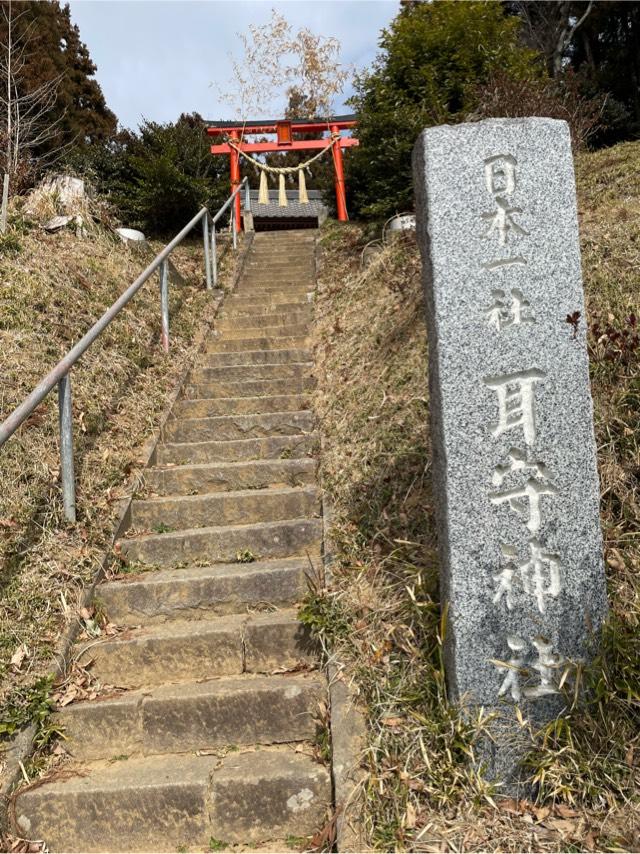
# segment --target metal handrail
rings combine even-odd
[[[75,479],[74,475],[73,446],[72,401],[70,370],[110,323],[135,295],[156,270],[160,267],[160,295],[162,328],[161,343],[166,353],[169,349],[169,319],[168,296],[169,273],[168,260],[171,253],[191,231],[198,222],[202,220],[207,290],[217,283],[217,260],[215,240],[215,228],[217,222],[244,186],[249,197],[248,177],[245,177],[213,218],[204,206],[155,258],[139,276],[77,343],[39,383],[23,402],[0,425],[0,448],[8,440],[57,384],[58,392],[62,491],[65,516],[71,523],[76,521]],[[234,250],[237,245],[235,225],[235,204],[231,216]],[[209,223],[211,219],[211,239],[209,235]]]

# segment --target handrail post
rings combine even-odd
[[[212,276],[210,256],[209,235],[209,229],[208,225],[209,221],[209,215],[207,211],[203,216],[202,220],[205,263],[206,283],[207,290],[211,290],[212,286]]]
[[[217,256],[216,229],[216,224],[213,220],[211,231],[212,266],[212,273],[213,287],[217,288],[218,279]]]
[[[161,324],[162,328],[161,335],[161,343],[165,352],[169,352],[169,313],[168,284],[169,276],[168,259],[164,259],[160,266],[160,285],[161,307]]]
[[[233,249],[236,250],[237,246],[236,220],[235,205],[231,205],[231,222],[233,245]]]
[[[66,373],[58,382],[58,395],[60,442],[61,477],[64,513],[67,520],[76,523],[76,506],[75,483],[73,451],[73,431],[72,396],[70,374]]]

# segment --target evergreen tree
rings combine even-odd
[[[507,15],[501,4],[492,2],[456,2],[452,0],[441,0],[435,3],[406,3],[388,29],[383,30],[380,42],[381,51],[372,69],[356,77],[356,94],[350,101],[357,110],[359,123],[356,133],[361,145],[351,151],[348,160],[348,183],[352,189],[351,207],[362,215],[383,217],[412,207],[411,151],[419,132],[427,126],[463,120],[474,107],[477,88],[499,70],[517,77],[535,76],[541,73],[536,53],[519,43],[520,20]]]
[[[583,92],[589,96],[607,96],[602,121],[606,127],[599,137],[601,143],[610,143],[626,138],[637,138],[640,134],[640,3],[609,0],[597,2],[557,0],[542,3],[531,0],[510,0],[505,5],[509,13],[519,16],[523,23],[523,33],[526,43],[540,50],[544,55],[550,75],[558,78],[570,68],[578,74]]]
[[[71,22],[69,5],[61,6],[58,0],[25,0],[19,3],[0,0],[0,5],[8,14],[10,7],[15,21],[15,36],[26,41],[25,63],[17,85],[23,93],[34,91],[45,82],[58,79],[56,97],[49,111],[48,122],[56,127],[56,133],[34,154],[44,156],[62,146],[81,146],[105,139],[115,132],[117,123],[116,117],[107,107],[100,87],[94,76],[96,69],[86,46],[81,40],[78,27]],[[6,17],[0,15],[0,43],[6,43]]]
[[[124,130],[102,143],[97,143],[77,152],[70,160],[75,169],[85,174],[111,202],[126,225],[141,228],[145,233],[158,235],[172,233],[181,227],[205,204],[216,210],[229,194],[228,161],[212,157],[204,119],[198,113],[182,114],[175,123],[161,123],[144,120],[137,132]]]

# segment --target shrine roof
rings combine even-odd
[[[207,133],[211,136],[215,136],[226,131],[234,130],[243,135],[250,134],[276,133],[278,124],[290,121],[293,130],[297,132],[317,132],[328,131],[330,126],[336,126],[340,130],[347,130],[357,125],[357,117],[351,113],[350,115],[334,116],[322,119],[298,119],[290,120],[284,119],[248,121],[244,122],[232,121],[223,121],[215,123],[207,123]]]
[[[354,114],[350,114],[318,119],[311,118],[303,119],[296,119],[288,120],[283,118],[275,119],[249,120],[244,122],[236,120],[228,121],[207,121],[204,123],[211,127],[230,129],[230,128],[245,129],[252,127],[260,128],[266,126],[275,126],[278,122],[291,121],[291,125],[300,125],[317,124],[322,126],[339,123],[348,122],[356,122],[358,117]]]

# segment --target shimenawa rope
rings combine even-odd
[[[308,160],[295,166],[281,167],[270,166],[258,160],[242,150],[240,146],[231,139],[227,139],[228,145],[244,158],[248,160],[260,170],[260,179],[258,204],[269,204],[267,174],[277,174],[279,178],[279,206],[288,206],[285,184],[285,175],[297,172],[299,181],[299,203],[308,203],[308,197],[304,170],[334,147],[340,138],[339,132],[334,132],[328,145]]]

